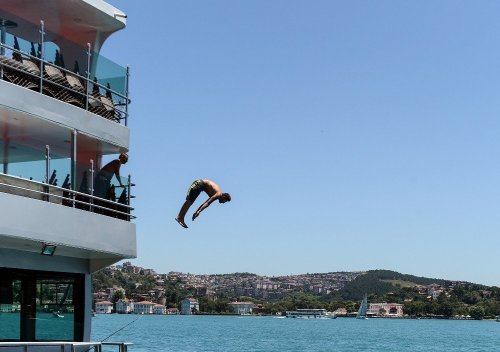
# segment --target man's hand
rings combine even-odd
[[[199,215],[200,213],[201,212],[197,211],[193,214],[192,219],[193,222]]]

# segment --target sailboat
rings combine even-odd
[[[368,302],[367,301],[367,295],[365,292],[365,294],[362,301],[361,302],[356,318],[359,319],[367,319]]]

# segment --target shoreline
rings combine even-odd
[[[188,316],[222,316],[245,317],[281,317],[285,318],[285,315],[261,314],[240,314],[228,313],[224,314],[218,313],[205,313],[201,312],[201,313],[187,315],[179,314],[147,314],[125,313],[97,313],[94,317],[102,315],[134,315],[141,316],[139,315],[160,316],[181,316],[179,315]],[[367,318],[367,320],[374,319],[394,319],[417,320],[451,320],[484,321],[498,321],[498,319],[494,317],[490,317],[479,319],[475,319],[471,317],[454,317],[432,316],[405,316],[401,317],[391,316],[371,316]],[[356,315],[337,315],[336,318],[356,319]],[[315,320],[312,317],[311,320]]]

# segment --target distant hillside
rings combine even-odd
[[[374,294],[381,296],[404,287],[419,285],[424,285],[437,284],[443,286],[447,286],[450,282],[449,280],[428,278],[404,274],[388,270],[371,270],[349,282],[345,286],[340,292],[343,299],[350,300],[358,300],[362,298],[365,293]]]

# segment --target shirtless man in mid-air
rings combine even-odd
[[[210,204],[216,200],[219,200],[219,203],[223,203],[231,201],[231,197],[229,193],[222,193],[221,188],[214,182],[210,180],[204,179],[198,179],[193,182],[188,190],[186,200],[180,210],[178,215],[175,219],[183,228],[188,228],[184,221],[185,216],[188,210],[202,191],[204,191],[209,197],[197,210],[192,217],[193,222],[200,214],[203,210],[207,208]]]

